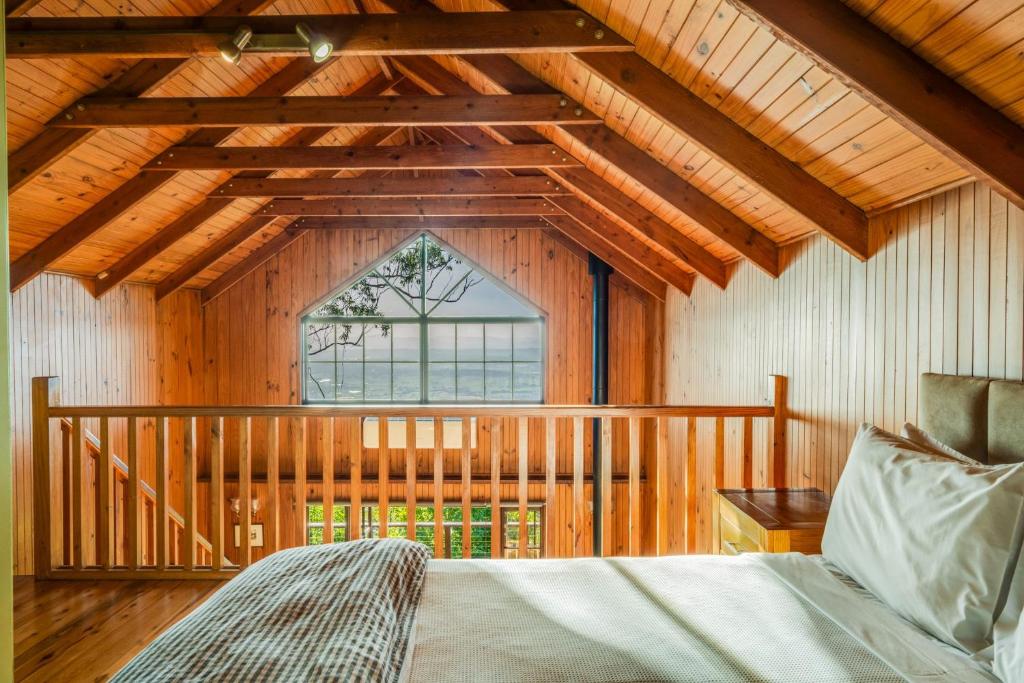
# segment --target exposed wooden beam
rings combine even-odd
[[[475,215],[467,216],[398,216],[394,217],[374,216],[313,216],[298,218],[287,229],[308,230],[422,230],[467,229],[479,230],[498,229],[519,229],[546,228],[545,216]]]
[[[58,260],[176,176],[174,171],[156,170],[142,171],[59,229],[38,245],[21,256],[11,267],[11,290],[15,291]],[[283,95],[300,86],[322,70],[323,65],[316,65],[309,59],[293,61],[254,89],[252,93],[264,96]],[[185,141],[187,145],[213,147],[229,138],[238,129],[216,128],[195,130]],[[355,92],[362,94],[366,92],[379,93],[389,86],[390,82],[379,76],[369,81]],[[98,297],[122,280],[115,278],[98,282],[94,292]],[[190,212],[195,218],[205,220],[218,211],[211,205],[205,215],[202,210]],[[184,228],[180,221],[174,221],[177,227]],[[222,209],[227,204],[220,202]]]
[[[574,125],[599,122],[599,116],[557,94],[540,95],[476,95],[465,97],[355,97],[337,96],[159,98],[85,98],[52,119],[48,125],[57,128],[103,128],[293,126],[491,125],[495,124],[518,125],[545,124]]]
[[[779,272],[778,249],[771,240],[605,125],[569,127],[562,129],[573,139],[619,168],[716,237],[725,242],[771,276],[777,277]],[[535,78],[529,82],[529,74],[518,64],[510,59],[496,56],[469,56],[465,60],[497,86],[509,90],[515,88],[519,92],[552,92],[549,86]],[[414,57],[400,60],[412,82],[429,82],[445,84],[446,92],[463,92],[468,86],[461,81],[453,82],[454,77],[435,61],[428,58]],[[522,141],[532,138],[520,136]]]
[[[738,252],[771,277],[779,277],[779,262],[778,249],[773,241],[711,198],[678,176],[673,171],[642,152],[626,139],[605,125],[583,127],[569,131],[571,136],[627,174],[642,185]]]
[[[99,297],[135,272],[186,235],[193,231],[207,219],[230,204],[232,198],[209,197],[185,214],[166,226],[112,266],[98,275],[94,285],[94,295]],[[297,146],[309,145],[332,132],[332,128],[306,128],[293,135],[285,144]],[[375,128],[367,131],[357,138],[356,142],[362,145],[376,145],[385,141],[399,129],[396,128]]]
[[[242,278],[279,253],[301,237],[307,231],[299,229],[288,229],[274,237],[223,273],[215,280],[204,287],[202,291],[202,300],[203,306],[221,295]]]
[[[556,145],[544,144],[511,146],[492,144],[485,146],[446,145],[442,146],[334,147],[320,146],[301,149],[278,147],[221,147],[217,148],[173,147],[146,164],[146,169],[201,170],[270,170],[301,169],[368,170],[490,168],[531,168],[545,166],[578,166],[579,162]]]
[[[91,129],[49,129],[44,130],[34,138],[9,155],[8,163],[9,175],[9,193],[13,193],[69,151],[86,140],[93,133]],[[137,62],[126,71],[98,91],[97,95],[105,97],[136,97],[145,94],[158,86],[185,64],[188,59],[145,59]],[[224,0],[206,12],[208,16],[224,16],[239,17],[256,13],[272,4],[272,0]]]
[[[729,0],[738,10],[767,28],[780,39],[820,64],[846,85],[974,175],[988,183],[1018,206],[1024,207],[1024,129],[991,107],[974,94],[841,2],[814,0]]]
[[[593,173],[581,168],[578,182],[568,184],[618,216],[654,241],[662,245],[718,286],[724,288],[728,279],[724,264],[695,242],[635,202],[626,198],[621,192]],[[403,58],[395,61],[407,76],[427,88],[440,93],[463,92],[471,86],[445,70],[436,70],[427,63],[438,65],[432,60],[421,58]],[[518,126],[499,126],[489,128],[498,137],[506,142],[515,143],[513,147],[523,144],[533,144],[546,138],[530,128]],[[555,169],[547,168],[548,174],[565,182],[564,175],[555,175]],[[518,68],[516,64],[503,57],[487,56],[491,61],[504,59]]]
[[[278,199],[268,202],[258,213],[265,215],[300,216],[501,216],[536,216],[562,212],[544,198],[498,198],[482,197],[476,198],[377,199]]]
[[[33,7],[38,4],[42,0],[8,0],[4,5],[7,17],[17,17],[24,14]]]
[[[544,176],[507,177],[399,178],[382,179],[361,177],[320,179],[308,178],[273,178],[261,179],[237,177],[223,184],[213,192],[212,196],[235,197],[448,197],[467,196],[525,196],[567,193],[556,182]]]
[[[368,14],[342,15],[263,15],[241,19],[233,17],[88,17],[20,19],[7,22],[7,58],[56,58],[87,55],[126,59],[154,57],[219,57],[218,43],[230,40],[235,30],[243,23],[255,32],[244,52],[295,56],[307,54],[307,47],[294,31],[297,23],[306,23],[332,42],[336,56],[377,56],[419,54],[540,53],[632,50],[630,42],[581,11],[527,11],[511,13],[479,12],[456,13],[449,16]]]
[[[216,241],[209,247],[192,258],[162,280],[156,286],[156,300],[159,301],[181,288],[190,280],[278,218],[274,216],[257,215],[247,219]]]
[[[582,52],[573,56],[629,97],[734,171],[752,181],[789,208],[817,225],[821,231],[860,259],[867,258],[867,219],[863,211],[709,104],[638,54],[609,55],[609,59],[591,59]],[[567,6],[560,0],[497,0],[501,5],[517,11],[526,6],[536,9],[559,9]],[[810,0],[814,4],[836,4],[839,0]],[[718,235],[739,250],[744,252],[725,236]],[[743,254],[764,268],[753,256]],[[658,193],[666,200],[672,202],[668,195]]]
[[[653,273],[618,248],[599,232],[590,228],[567,215],[547,217],[547,221],[551,226],[589,252],[594,254],[610,265],[615,271],[631,281],[641,288],[662,301],[666,299],[667,282]],[[692,287],[693,275],[689,276],[676,268],[680,275],[679,282],[685,281]]]
[[[685,270],[641,239],[577,197],[552,197],[553,201],[566,211],[567,218],[553,216],[545,217],[549,222],[570,232],[574,232],[571,225],[566,223],[566,219],[570,218],[583,227],[586,232],[597,236],[642,265],[660,278],[688,295],[692,291],[694,274]]]

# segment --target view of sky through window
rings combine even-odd
[[[543,398],[544,328],[541,313],[455,251],[424,233],[390,255],[354,282],[338,292],[302,320],[305,343],[303,369],[306,402],[341,403],[414,403],[541,402]]]

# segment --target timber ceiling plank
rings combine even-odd
[[[59,58],[84,55],[123,58],[219,57],[219,44],[229,40],[242,22],[254,32],[246,50],[254,53],[298,56],[307,54],[307,47],[294,32],[298,22],[312,26],[334,45],[335,56],[378,56],[420,54],[541,53],[632,50],[631,43],[582,11],[572,10],[508,12],[467,12],[449,16],[368,14],[346,15],[271,15],[248,17],[243,21],[235,17],[90,17],[17,19],[7,22],[7,59],[32,58]]]
[[[789,208],[811,221],[822,232],[862,260],[867,257],[867,218],[863,210],[834,191],[797,165],[638,54],[607,55],[607,60],[577,52],[574,57],[616,88],[737,173],[750,179]],[[495,0],[509,9],[519,10],[523,7],[557,9],[568,6],[561,0]],[[722,238],[738,249],[734,242]],[[658,194],[670,202],[669,196]],[[839,0],[827,0],[834,5]],[[757,263],[756,257],[747,256]]]
[[[285,97],[121,98],[84,98],[48,123],[52,128],[141,128],[164,127],[324,126],[516,125],[556,124],[568,126],[600,122],[599,117],[558,94],[534,95],[477,95],[464,97],[316,96]]]
[[[149,171],[142,171],[51,235],[38,245],[24,254],[11,265],[11,291],[15,291],[41,272],[169,181],[177,175],[174,171],[156,169]],[[283,95],[297,88],[323,70],[333,60],[328,60],[318,65],[308,59],[296,59],[255,88],[251,93],[260,96]],[[185,144],[195,146],[214,146],[226,140],[239,130],[230,128],[201,129],[195,131],[185,140]],[[387,80],[379,76],[365,83],[357,92],[380,92],[389,86]],[[100,281],[95,292],[97,297],[121,281],[112,279],[107,282]],[[204,212],[193,209],[191,213],[198,219]],[[217,212],[208,212],[204,220]]]
[[[847,86],[977,177],[984,180],[1018,206],[1024,207],[1024,130],[931,64],[840,2],[822,2],[815,0],[729,0],[738,10],[767,28],[781,40],[821,65]]]
[[[721,288],[727,285],[727,274],[724,264],[696,243],[640,205],[627,199],[619,190],[588,170],[576,169],[578,183],[567,183],[578,191],[618,216],[654,241],[660,244]],[[464,92],[473,88],[429,58],[399,58],[394,61],[408,77],[426,87],[441,93]],[[497,126],[491,129],[504,140],[513,143],[513,147],[546,139],[541,134],[528,127]],[[564,176],[550,167],[546,172],[564,182]],[[508,63],[520,68],[507,58],[502,58]]]
[[[411,145],[379,147],[340,146],[321,146],[298,149],[282,147],[173,147],[150,162],[145,168],[185,170],[268,170],[301,169],[368,170],[491,168],[532,168],[546,166],[577,166],[581,163],[553,144],[536,144],[515,146],[490,144],[486,146],[415,146]]]
[[[527,196],[566,193],[555,191],[555,182],[544,176],[500,177],[418,178],[395,178],[379,179],[362,177],[321,179],[313,178],[272,178],[262,179],[237,177],[217,188],[211,195],[221,197],[379,197],[444,197],[467,196]]]
[[[92,133],[92,129],[46,129],[9,156],[9,193],[13,193],[74,147],[85,141]],[[189,61],[188,59],[145,59],[138,62],[96,94],[105,97],[138,97],[157,87]],[[254,14],[273,4],[273,0],[225,0],[208,11],[207,15],[236,17]]]
[[[293,216],[520,216],[534,216],[562,213],[559,209],[546,199],[540,198],[444,198],[413,199],[276,199],[267,203],[258,213],[262,215]]]
[[[303,235],[307,231],[298,229],[287,229],[264,244],[220,275],[202,289],[202,303],[205,305],[225,292],[246,275],[285,249]]]

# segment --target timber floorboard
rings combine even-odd
[[[154,638],[194,609],[225,582],[218,581],[37,581],[31,577],[16,577],[14,591],[15,651],[15,681],[58,681],[67,683],[105,681]]]

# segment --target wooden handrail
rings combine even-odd
[[[94,460],[98,458],[100,453],[100,440],[92,432],[83,428],[82,432],[88,447],[88,453]],[[112,461],[115,472],[123,481],[127,481],[129,474],[128,465],[115,454],[112,454]],[[140,487],[146,499],[155,505],[156,501],[156,491],[147,483],[140,479]],[[185,520],[177,511],[169,507],[168,512],[169,517],[174,524],[184,530]],[[205,537],[197,534],[197,543],[207,551],[212,553],[212,545]],[[61,418],[61,429],[70,433],[72,429],[72,422],[66,418]]]
[[[332,516],[342,490],[353,513],[364,511],[364,500],[377,506],[380,520],[372,523],[381,536],[398,527],[388,522],[389,505],[433,506],[435,556],[445,556],[444,505],[459,505],[464,557],[470,555],[473,505],[484,499],[492,503],[490,526],[506,524],[499,511],[504,506],[516,510],[519,553],[528,541],[528,507],[542,501],[554,520],[539,530],[555,552],[579,557],[591,553],[588,528],[599,532],[605,550],[617,544],[634,556],[647,546],[660,555],[681,548],[695,553],[699,490],[698,421],[714,422],[713,486],[726,484],[726,419],[739,421],[740,478],[748,486],[754,476],[754,418],[772,419],[764,446],[767,451],[761,478],[769,485],[786,485],[786,377],[774,376],[767,405],[438,405],[229,405],[69,406],[61,404],[58,378],[33,378],[33,457],[36,528],[54,531],[54,491],[69,491],[71,534],[39,534],[37,576],[49,578],[229,578],[257,558],[248,539],[258,484],[267,553],[306,542],[306,502],[312,486],[320,488],[324,543],[333,541]],[[139,445],[128,450],[128,463],[110,452],[110,420],[122,421],[137,439],[138,419],[154,420],[155,478],[152,485],[138,478]],[[82,549],[83,449],[97,464],[97,567],[84,567]],[[168,421],[183,417],[184,436],[181,446],[183,512],[170,509]],[[237,560],[230,562],[224,538],[225,484],[238,491]],[[54,417],[63,431],[63,448],[72,465],[60,482],[52,480],[50,444]],[[113,506],[124,497],[128,502],[124,567],[116,563],[121,516]],[[210,539],[197,534],[200,496],[209,494]],[[602,440],[600,468],[585,472],[587,442],[592,438]],[[685,517],[680,536],[670,501],[681,488]],[[238,456],[238,471],[227,476],[224,468],[226,445]],[[490,534],[491,557],[502,557],[504,532]],[[418,442],[423,421],[432,422],[433,448]],[[154,511],[144,530],[137,524],[141,490],[145,512]],[[449,420],[460,423],[458,444],[447,442]],[[198,471],[199,447],[207,446],[209,471]],[[100,439],[83,427],[84,418],[99,419]],[[279,458],[284,451],[294,462],[293,472],[282,473]],[[641,506],[641,484],[651,497],[651,514]],[[320,473],[308,471],[307,455],[322,464]],[[404,443],[388,440],[402,437],[392,419],[404,420]],[[406,520],[406,536],[415,541],[417,525]],[[225,423],[232,419],[232,444],[225,444]],[[71,540],[73,567],[61,563]],[[282,497],[281,484],[290,485],[294,498]],[[355,421],[336,432],[335,419]],[[600,425],[599,436],[591,436],[590,420]],[[597,512],[588,505],[588,496],[601,502]],[[476,471],[478,462],[490,462],[489,471]],[[675,481],[676,466],[683,466],[683,481]],[[362,533],[359,524],[350,527],[352,539]],[[554,537],[555,524],[570,535]],[[259,453],[260,472],[252,467]],[[119,487],[129,480],[127,496]],[[348,466],[333,467],[338,457]],[[364,469],[372,457],[378,466]],[[372,447],[364,438],[377,435]]]
[[[773,406],[596,405],[523,405],[519,404],[453,405],[433,404],[426,406],[378,405],[362,405],[356,406],[283,405],[279,406],[255,405],[209,406],[51,406],[48,413],[52,417],[274,417],[292,418],[303,417],[326,418],[384,417],[441,418],[517,418],[578,417],[587,418],[670,417],[679,418],[724,417],[772,417],[776,414]]]

